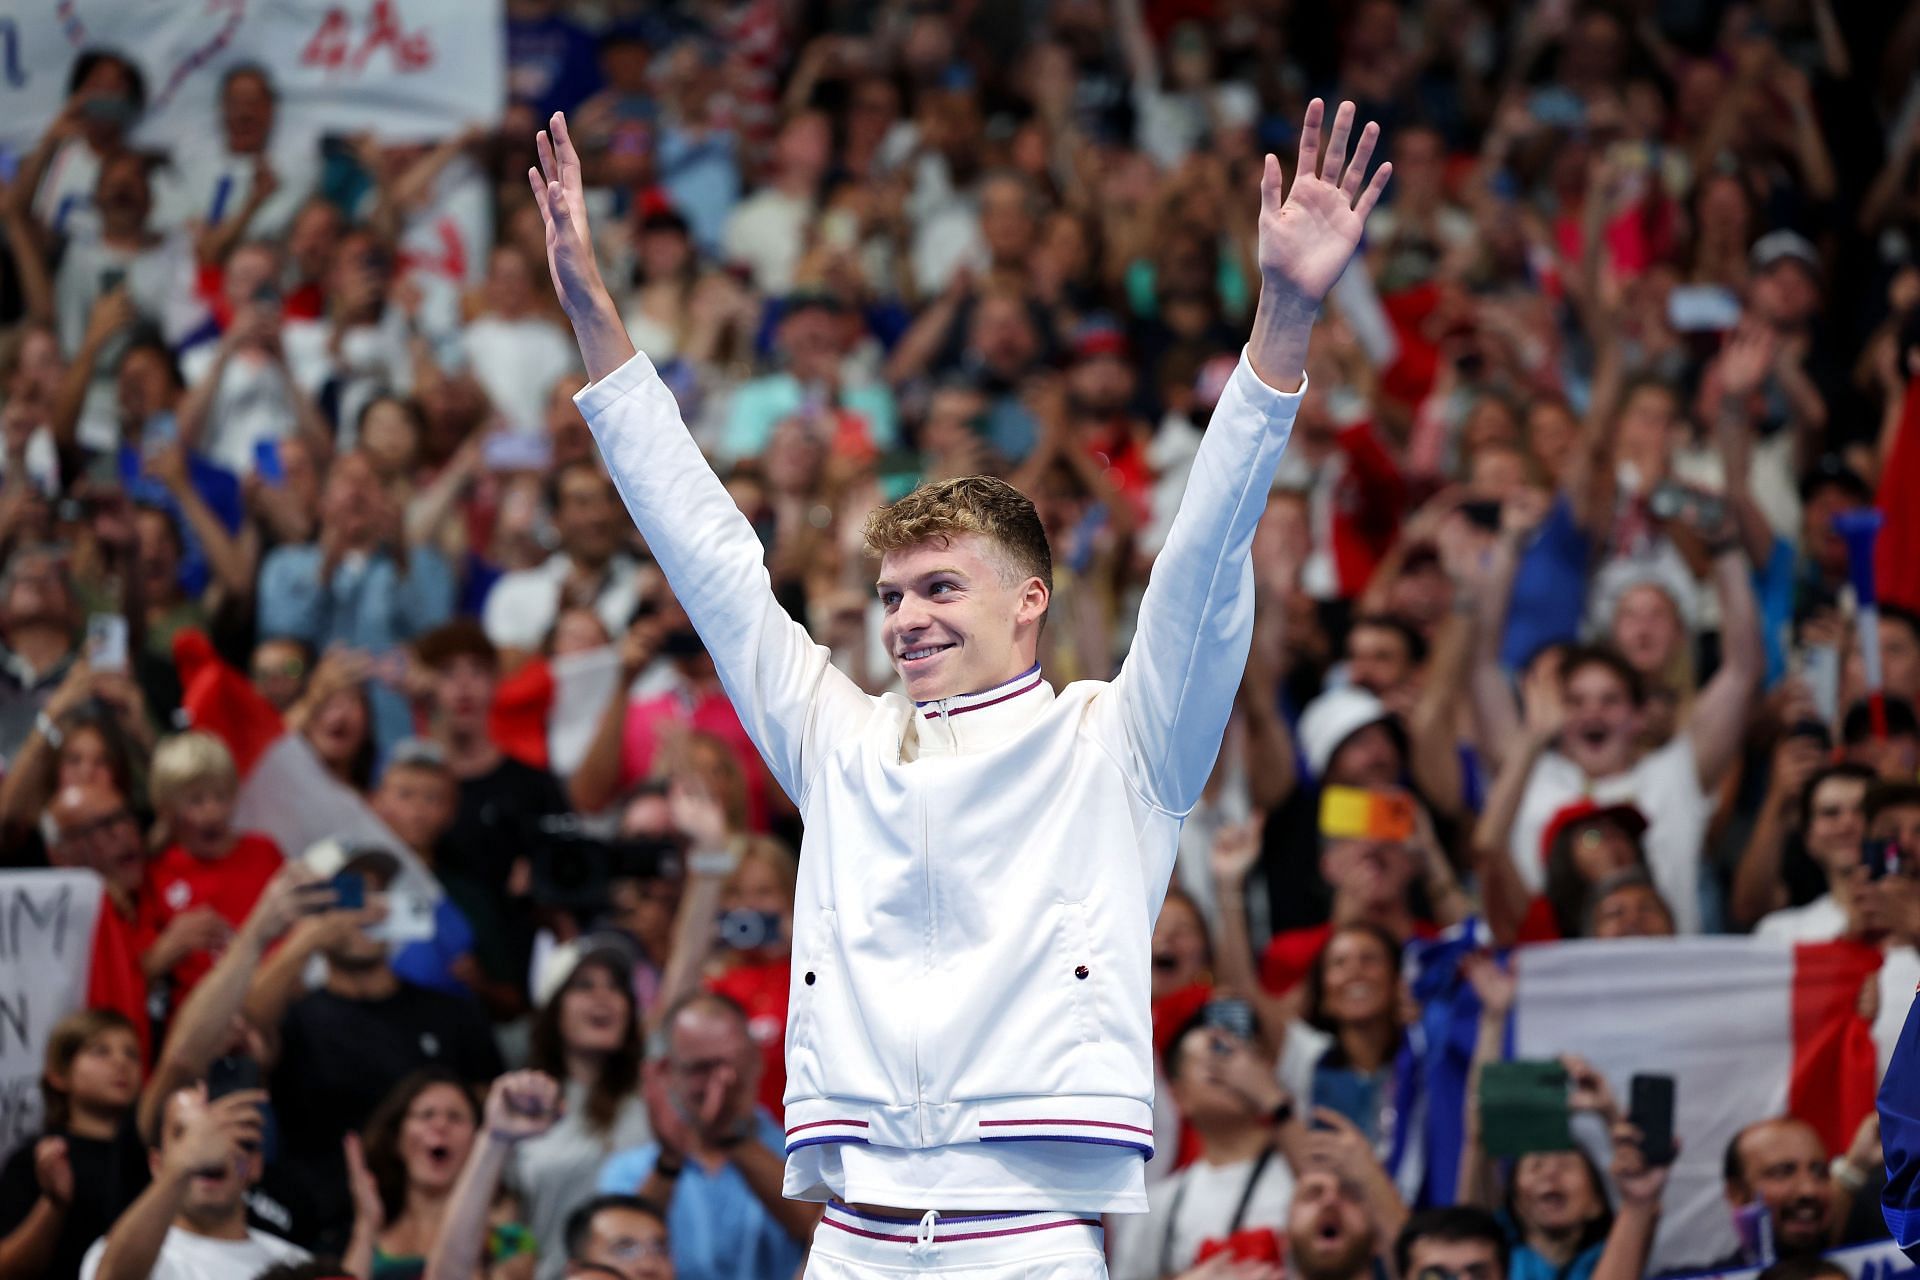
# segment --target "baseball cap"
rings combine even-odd
[[[1310,771],[1315,778],[1323,777],[1333,755],[1355,734],[1376,724],[1386,724],[1405,747],[1405,736],[1393,714],[1377,696],[1359,687],[1348,686],[1327,690],[1307,706],[1298,723],[1298,739]]]
[[[1124,330],[1111,316],[1097,315],[1082,322],[1075,330],[1072,345],[1072,355],[1076,361],[1108,356],[1124,359],[1128,357],[1129,347]]]
[[[307,868],[323,879],[329,879],[346,872],[357,873],[381,885],[391,885],[400,874],[401,862],[393,853],[377,845],[351,845],[336,839],[327,839],[310,846],[300,859]]]
[[[1816,248],[1808,239],[1789,229],[1779,229],[1762,236],[1753,246],[1750,252],[1750,265],[1754,271],[1763,271],[1784,261],[1796,262],[1810,272],[1816,279],[1824,281],[1824,268]]]
[[[1638,840],[1648,828],[1648,820],[1634,804],[1624,802],[1601,804],[1589,798],[1583,798],[1566,805],[1554,813],[1542,833],[1539,853],[1543,863],[1547,861],[1556,843],[1574,827],[1595,822],[1608,822],[1618,827],[1634,840]]]

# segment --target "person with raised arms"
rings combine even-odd
[[[551,279],[578,340],[590,384],[576,397],[624,501],[710,654],[746,729],[804,818],[786,1055],[784,1195],[825,1204],[805,1271],[812,1280],[965,1267],[974,1275],[1106,1276],[1099,1214],[1144,1212],[1153,1120],[1149,938],[1173,868],[1180,827],[1210,774],[1250,645],[1254,605],[1250,544],[1301,398],[1310,332],[1320,302],[1350,262],[1391,167],[1367,175],[1379,129],[1368,123],[1348,156],[1355,109],[1308,106],[1290,189],[1274,156],[1264,160],[1257,251],[1262,289],[1249,343],[1213,415],[1142,603],[1131,649],[1116,678],[1052,688],[1035,658],[1051,595],[1051,551],[1030,499],[999,479],[975,475],[931,483],[867,517],[866,550],[878,559],[883,641],[906,693],[864,694],[775,600],[756,536],[686,430],[672,394],[633,346],[594,260],[578,157],[560,114],[536,140],[540,163],[528,176],[544,222]]]

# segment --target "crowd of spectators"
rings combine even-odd
[[[1403,947],[1465,924],[1492,941],[1464,967],[1482,1012],[1472,1070],[1502,1057],[1516,944],[1722,933],[1880,949],[1861,1017],[1920,977],[1920,528],[1906,509],[1920,456],[1920,8],[1813,0],[1051,0],[1047,2],[506,0],[507,107],[496,121],[428,146],[305,134],[264,71],[234,65],[198,143],[155,154],[138,130],[152,88],[123,49],[80,56],[65,106],[0,189],[0,867],[91,867],[106,885],[89,1002],[47,1045],[44,1130],[0,1171],[0,1280],[300,1276],[790,1280],[801,1268],[818,1208],[781,1198],[781,1103],[797,829],[679,606],[636,536],[572,398],[584,386],[525,182],[535,132],[562,109],[583,155],[601,262],[631,331],[757,532],[780,600],[869,692],[893,686],[859,531],[865,512],[928,479],[992,472],[1032,496],[1053,544],[1055,590],[1041,667],[1053,683],[1109,678],[1259,289],[1253,233],[1263,155],[1289,156],[1307,98],[1356,101],[1396,171],[1362,251],[1316,324],[1307,392],[1253,549],[1259,615],[1240,700],[1154,933],[1155,1026],[1163,1064],[1152,1212],[1108,1223],[1119,1280],[1392,1277],[1636,1280],[1646,1274],[1665,1183],[1603,1078],[1570,1060],[1570,1106],[1605,1122],[1587,1147],[1492,1160],[1470,1134],[1443,1194],[1400,1149],[1396,1099],[1420,1009],[1399,979]],[[1877,1238],[1879,1143],[1870,1119],[1844,1154],[1793,1115],[1751,1115],[1724,1159],[1729,1207],[1763,1206],[1735,1266]],[[254,757],[184,719],[180,652],[207,641],[393,838],[288,849],[233,820]],[[614,680],[538,751],[502,730],[502,688],[597,654]],[[1877,626],[1862,636],[1844,519],[1877,508],[1886,519]],[[1356,832],[1330,818],[1358,790],[1388,822]],[[393,918],[406,883],[432,885],[411,932]]]

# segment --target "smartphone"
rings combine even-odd
[[[1488,500],[1476,500],[1462,503],[1458,508],[1462,515],[1473,525],[1489,532],[1497,532],[1501,526],[1502,508],[1500,502]]]
[[[1322,793],[1320,824],[1322,835],[1332,838],[1352,838],[1392,842],[1404,841],[1413,835],[1415,824],[1412,798],[1404,793],[1376,791],[1340,786],[1328,786]]]
[[[1671,480],[1660,482],[1649,496],[1648,503],[1651,514],[1662,520],[1682,520],[1698,528],[1711,529],[1721,524],[1726,516],[1726,504],[1719,498]]]
[[[128,669],[128,621],[123,615],[100,613],[89,616],[87,627],[86,652],[88,662],[93,671],[123,673]]]
[[[1900,875],[1903,864],[1903,855],[1897,840],[1886,838],[1865,839],[1861,845],[1862,861],[1870,881],[1880,881],[1890,874]]]
[[[215,1060],[209,1067],[207,1077],[207,1095],[210,1102],[237,1092],[262,1088],[261,1070],[257,1061],[247,1055],[229,1054]]]
[[[1224,1031],[1243,1043],[1252,1041],[1255,1034],[1255,1019],[1252,1005],[1246,999],[1232,998],[1221,998],[1208,1001],[1201,1010],[1202,1025]]]
[[[336,894],[335,907],[342,910],[361,910],[366,905],[364,876],[357,872],[341,872],[333,877],[331,882]]]
[[[1841,664],[1839,650],[1832,645],[1809,645],[1802,652],[1801,674],[1812,695],[1816,710],[1825,723],[1831,724],[1837,719]]]
[[[286,477],[281,457],[278,440],[269,438],[256,441],[254,448],[254,471],[261,481],[271,487],[278,488],[284,486]]]
[[[1742,315],[1739,297],[1731,290],[1719,285],[1684,285],[1673,288],[1668,296],[1668,323],[1679,333],[1722,333],[1736,328]]]
[[[1479,1095],[1483,1141],[1488,1156],[1515,1157],[1535,1152],[1574,1150],[1567,1071],[1561,1063],[1552,1059],[1486,1063],[1482,1070]]]
[[[1673,1114],[1675,1095],[1675,1077],[1663,1074],[1635,1074],[1630,1081],[1629,1121],[1641,1133],[1641,1150],[1648,1162],[1656,1166],[1672,1165],[1677,1153],[1673,1139]]]

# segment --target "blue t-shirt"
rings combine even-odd
[[[688,1159],[677,1181],[666,1219],[677,1280],[763,1280],[794,1275],[805,1257],[804,1246],[792,1239],[756,1197],[736,1167],[730,1162],[711,1175],[698,1162]],[[601,1169],[597,1189],[601,1193],[634,1194],[651,1174],[660,1149],[656,1142],[614,1155]],[[783,1152],[785,1140],[780,1128],[764,1110],[756,1112],[757,1138],[772,1151]]]
[[[1581,1251],[1564,1269],[1556,1266],[1526,1244],[1516,1244],[1512,1251],[1508,1273],[1509,1280],[1589,1280],[1604,1252],[1604,1242],[1596,1243]]]
[[[458,996],[472,995],[468,987],[452,974],[452,965],[463,956],[472,956],[474,948],[474,935],[463,913],[447,897],[442,897],[433,910],[435,935],[430,939],[405,945],[392,958],[392,969],[402,979],[416,985]]]
[[[1502,666],[1511,671],[1519,671],[1545,645],[1576,641],[1585,609],[1591,541],[1574,519],[1572,507],[1564,495],[1557,495],[1550,510],[1521,556],[1515,576],[1501,653]]]

